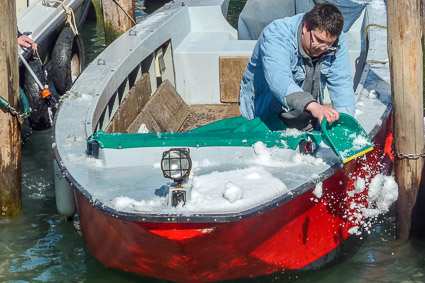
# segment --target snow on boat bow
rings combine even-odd
[[[378,193],[384,186],[395,187],[384,175],[389,172],[392,163],[391,146],[392,127],[389,67],[386,52],[386,30],[370,24],[386,25],[384,1],[372,1],[346,34],[354,76],[359,81],[356,91],[356,117],[374,143],[374,150],[345,164],[328,148],[320,146],[315,156],[301,154],[287,145],[287,141],[302,135],[299,131],[288,129],[265,130],[262,122],[246,124],[231,111],[235,104],[225,91],[237,88],[239,78],[233,78],[253,49],[256,40],[237,40],[236,32],[224,19],[229,1],[216,0],[170,2],[116,40],[88,66],[62,101],[61,109],[56,113],[53,147],[55,158],[55,179],[59,212],[69,216],[75,213],[74,195],[77,204],[83,238],[89,249],[99,261],[107,266],[153,277],[176,281],[211,281],[262,275],[286,270],[319,268],[346,254],[359,239],[365,219],[379,209],[385,211],[396,196]],[[192,170],[186,179],[177,186],[162,173],[172,149],[185,150],[176,154],[185,159],[189,155]],[[186,128],[180,124],[171,130],[164,127],[192,120],[198,122],[215,111],[222,113],[215,118],[218,122],[202,127]],[[185,139],[174,139],[173,132],[183,127]],[[311,1],[297,1],[297,9],[308,9]],[[196,109],[203,111],[197,116],[191,116]],[[143,134],[147,127],[151,134]],[[126,132],[140,132],[136,134],[122,134]]]

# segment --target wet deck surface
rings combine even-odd
[[[233,117],[240,116],[239,107],[238,103],[228,103],[226,104],[199,104],[189,105],[189,109],[190,113],[188,117],[180,128],[178,132],[185,132],[204,125],[220,120]]]

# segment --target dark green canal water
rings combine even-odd
[[[24,216],[13,219],[0,220],[0,282],[166,282],[160,280],[144,277],[106,268],[95,259],[85,247],[78,228],[78,221],[72,222],[62,221],[56,210],[54,194],[53,159],[51,148],[51,130],[33,133],[23,147],[22,158],[22,185]],[[370,231],[370,235],[355,255],[328,268],[319,271],[276,274],[258,278],[238,280],[234,282],[425,282],[425,240],[415,238],[402,246],[395,241],[394,214],[391,210]],[[102,28],[92,20],[88,20],[81,31],[85,40],[87,62],[91,61],[105,48]],[[238,15],[244,4],[245,0],[231,0],[228,20],[236,27]],[[150,13],[166,1],[146,0],[146,13]]]

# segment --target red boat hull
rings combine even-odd
[[[163,223],[143,221],[127,221],[104,213],[100,207],[93,206],[80,191],[75,189],[82,233],[87,246],[96,258],[106,266],[152,277],[182,282],[204,281],[213,281],[255,276],[303,268],[320,268],[340,255],[342,244],[350,237],[359,237],[348,233],[349,229],[357,225],[351,216],[356,212],[351,204],[366,204],[367,189],[361,194],[351,197],[346,193],[354,190],[354,183],[357,177],[370,178],[379,173],[387,173],[392,163],[391,146],[392,142],[391,119],[387,119],[374,139],[375,149],[366,155],[350,162],[323,181],[323,195],[319,200],[313,193],[314,188],[294,196],[288,201],[259,209],[257,213],[241,220],[217,223],[212,217],[209,223]]]

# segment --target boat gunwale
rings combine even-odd
[[[68,183],[83,196],[86,201],[105,214],[111,217],[126,221],[146,222],[185,223],[219,223],[239,221],[265,213],[288,202],[294,198],[312,189],[317,183],[325,180],[346,166],[357,161],[353,160],[346,164],[336,163],[321,174],[319,178],[306,182],[291,190],[292,195],[287,193],[280,196],[269,201],[248,209],[235,213],[211,213],[187,215],[183,214],[157,214],[140,212],[136,213],[120,211],[112,208],[97,199],[79,184],[69,172],[62,160],[57,147],[53,145],[53,151],[55,159],[60,169]],[[380,118],[381,123],[376,123],[368,135],[373,139],[388,121],[391,113],[391,103],[383,101],[383,104],[387,106]],[[368,59],[366,58],[358,88],[363,90],[363,84],[368,78],[370,73],[373,69],[374,63],[368,63]],[[55,144],[56,138],[56,132],[53,130],[52,137],[53,144]],[[54,121],[56,121],[59,111],[55,115]],[[367,52],[373,47],[369,46]],[[379,94],[380,90],[376,90]]]

